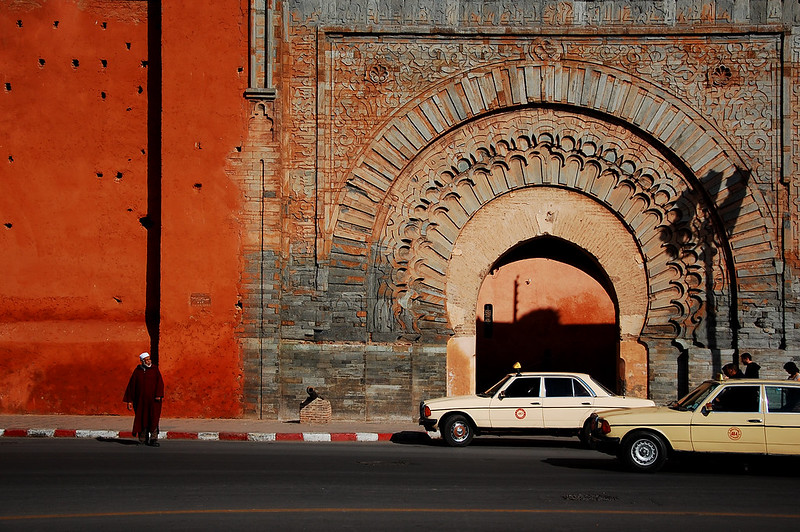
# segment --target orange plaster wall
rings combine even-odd
[[[138,220],[147,214],[147,23],[148,2],[88,0],[12,1],[0,3],[0,115],[11,128],[0,134],[0,413],[126,414],[121,395],[139,352],[149,349],[150,339],[144,323],[148,234]],[[163,5],[162,54],[162,220],[160,364],[167,386],[164,417],[235,417],[242,413],[241,362],[235,332],[239,324],[240,240],[239,219],[243,195],[227,176],[230,154],[244,142],[247,74],[247,0],[170,0]],[[208,296],[193,306],[192,293]]]
[[[163,1],[162,57],[163,94],[162,257],[160,366],[166,382],[167,394],[163,412],[165,416],[239,417],[242,413],[242,368],[235,330],[240,321],[239,296],[241,249],[241,232],[238,214],[242,210],[243,193],[228,176],[230,158],[243,143],[247,119],[246,101],[242,97],[248,78],[248,4],[245,0]]]
[[[147,72],[141,61],[147,59],[146,4],[140,1],[124,8],[109,2],[68,0],[33,2],[10,0],[0,4],[0,115],[3,125],[0,135],[0,372],[0,413],[110,413],[122,411],[122,393],[137,352],[148,348],[149,340],[144,324],[144,290],[146,233],[138,219],[146,214],[146,146],[147,95],[145,91]]]

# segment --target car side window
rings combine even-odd
[[[549,377],[545,379],[545,388],[547,397],[573,397],[573,379],[568,377]]]
[[[712,410],[715,412],[760,412],[760,386],[727,386],[712,400]]]
[[[574,392],[576,397],[590,397],[591,393],[580,381],[573,379]]]
[[[518,397],[539,397],[540,381],[540,377],[519,377],[512,382],[505,390],[504,395],[509,398]]]
[[[796,387],[782,386],[767,386],[766,390],[768,405],[768,410],[770,413],[781,412],[793,412],[800,413],[800,388]]]

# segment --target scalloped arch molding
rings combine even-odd
[[[342,190],[333,231],[333,248],[352,250],[348,262],[364,264],[371,279],[366,322],[369,330],[428,335],[448,324],[458,338],[469,339],[474,333],[474,308],[463,298],[486,273],[478,269],[456,281],[448,273],[460,262],[456,241],[462,246],[461,234],[482,209],[503,211],[513,195],[526,197],[530,208],[517,211],[535,219],[529,233],[514,232],[516,240],[531,238],[549,222],[542,194],[558,194],[563,208],[554,210],[551,217],[578,219],[602,207],[613,219],[603,230],[619,236],[605,241],[617,245],[627,233],[644,261],[645,278],[629,273],[612,277],[619,296],[628,293],[625,282],[632,284],[630,300],[620,297],[622,335],[643,341],[687,339],[704,343],[713,332],[702,326],[710,307],[719,316],[726,315],[732,297],[733,249],[740,260],[763,261],[761,271],[774,276],[774,249],[763,249],[764,238],[752,238],[770,231],[760,195],[747,185],[748,173],[734,151],[706,121],[657,88],[615,71],[566,62],[558,64],[509,64],[466,74],[436,88],[397,114],[368,146]],[[735,286],[740,294],[764,281],[757,276],[738,279]],[[649,301],[642,321],[628,319],[643,313],[622,310],[641,300]],[[558,188],[559,192],[526,192],[530,188]],[[500,233],[486,230],[483,240],[496,240]],[[581,246],[597,257],[588,244]],[[564,235],[575,243],[576,234]],[[469,351],[468,342],[457,349]],[[636,365],[647,360],[645,352]],[[600,114],[587,115],[586,108]]]

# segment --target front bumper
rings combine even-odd
[[[430,432],[437,430],[436,427],[438,420],[434,419],[426,418],[419,418],[419,425],[422,425],[426,430]]]

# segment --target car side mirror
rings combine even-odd
[[[499,400],[503,400],[506,396],[505,391],[501,391],[500,393],[499,391],[498,398]]]
[[[702,407],[701,412],[704,416],[708,416],[711,411],[713,410],[713,406],[712,403],[707,403]]]

